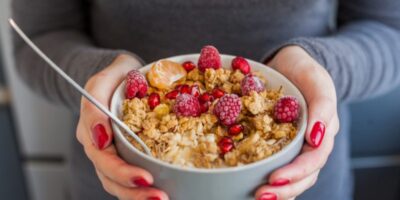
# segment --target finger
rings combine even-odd
[[[282,185],[286,184],[290,182],[293,183],[301,180],[318,170],[322,168],[325,164],[333,148],[334,144],[334,136],[333,132],[336,131],[334,127],[335,120],[333,120],[331,124],[333,124],[328,127],[326,139],[323,141],[320,147],[316,149],[308,145],[304,145],[303,149],[300,155],[297,157],[289,164],[274,171],[269,178],[269,183],[272,185]]]
[[[95,75],[86,83],[85,88],[98,102],[107,108],[110,103],[111,97],[115,89],[124,77],[129,70],[133,69],[134,66],[126,64],[118,59],[111,65],[115,65],[115,67],[111,66],[100,72]],[[106,147],[111,143],[112,137],[112,132],[111,128],[109,124],[109,118],[104,114],[99,109],[86,99],[82,97],[81,110],[81,117],[82,121],[87,129],[91,131],[91,138],[93,142],[97,148],[102,149]]]
[[[96,168],[98,170],[103,174],[113,181],[117,183],[126,187],[135,187],[139,186],[143,187],[147,187],[153,184],[153,178],[151,174],[145,170],[134,166],[130,165],[124,161],[117,155],[114,145],[111,145],[104,150],[100,150],[90,143],[90,139],[87,133],[82,136],[85,152]]]
[[[301,194],[306,190],[313,186],[318,178],[319,170],[305,178],[300,181],[283,186],[278,187],[274,186],[267,185],[260,188],[256,193],[256,199],[259,200],[273,200],[275,195],[275,200],[285,200],[293,198]]]
[[[164,192],[157,189],[148,187],[146,188],[129,188],[119,185],[111,180],[100,172],[96,171],[97,174],[100,180],[105,191],[112,195],[117,197],[118,199],[125,200],[169,200],[168,196]]]

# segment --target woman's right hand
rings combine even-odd
[[[153,182],[153,178],[151,174],[145,170],[131,165],[122,160],[117,154],[115,147],[112,142],[113,136],[109,118],[88,101],[82,97],[80,116],[76,134],[76,137],[83,146],[86,154],[93,164],[104,189],[109,193],[119,199],[126,200],[168,200],[168,196],[164,192],[152,187]],[[113,93],[115,89],[124,78],[128,71],[141,66],[139,62],[133,57],[126,55],[119,55],[108,67],[91,77],[84,88],[101,103],[105,106],[108,107]]]

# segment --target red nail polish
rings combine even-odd
[[[92,131],[93,137],[94,142],[98,149],[102,149],[104,148],[106,144],[109,139],[109,137],[106,131],[104,126],[100,123],[94,126]]]
[[[268,193],[264,193],[257,199],[260,200],[277,200],[277,196],[273,193],[272,193],[266,192]]]
[[[290,183],[290,180],[286,179],[279,179],[275,181],[270,184],[272,186],[282,186],[286,185]]]
[[[151,185],[143,178],[135,178],[137,179],[133,179],[133,182],[136,186],[141,187],[148,187]]]
[[[157,197],[150,197],[146,200],[161,200],[161,198]]]
[[[325,125],[321,122],[319,121],[315,123],[311,131],[310,137],[311,141],[311,146],[313,146],[315,148],[319,147],[323,140],[325,132]]]

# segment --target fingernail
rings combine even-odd
[[[311,141],[311,145],[315,148],[319,147],[323,140],[325,132],[325,125],[321,122],[319,121],[315,123],[311,131],[310,137]]]
[[[282,186],[286,185],[290,183],[290,180],[288,179],[279,179],[275,181],[270,184],[272,186]]]
[[[161,200],[161,198],[157,197],[150,197],[146,200]]]
[[[137,178],[133,179],[133,182],[136,186],[141,187],[148,187],[150,186],[150,182],[149,184],[144,178]]]
[[[93,137],[93,141],[97,147],[98,149],[102,149],[106,146],[105,145],[109,139],[109,137],[104,126],[100,123],[94,126],[92,131]]]
[[[273,193],[272,193],[266,192],[268,193],[264,193],[257,199],[260,200],[277,200],[277,196]]]

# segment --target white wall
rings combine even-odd
[[[10,15],[10,0],[0,0],[0,33],[6,78],[11,91],[12,109],[20,146],[20,150],[25,158],[26,157],[28,161],[24,165],[27,181],[33,200],[46,200],[61,199],[67,191],[67,184],[65,173],[65,163],[60,163],[36,161],[32,162],[28,160],[33,157],[58,157],[65,158],[69,147],[70,141],[73,137],[75,129],[72,124],[72,114],[68,112],[65,108],[49,103],[28,89],[23,83],[16,73],[12,57],[11,40],[10,32],[7,20]]]

